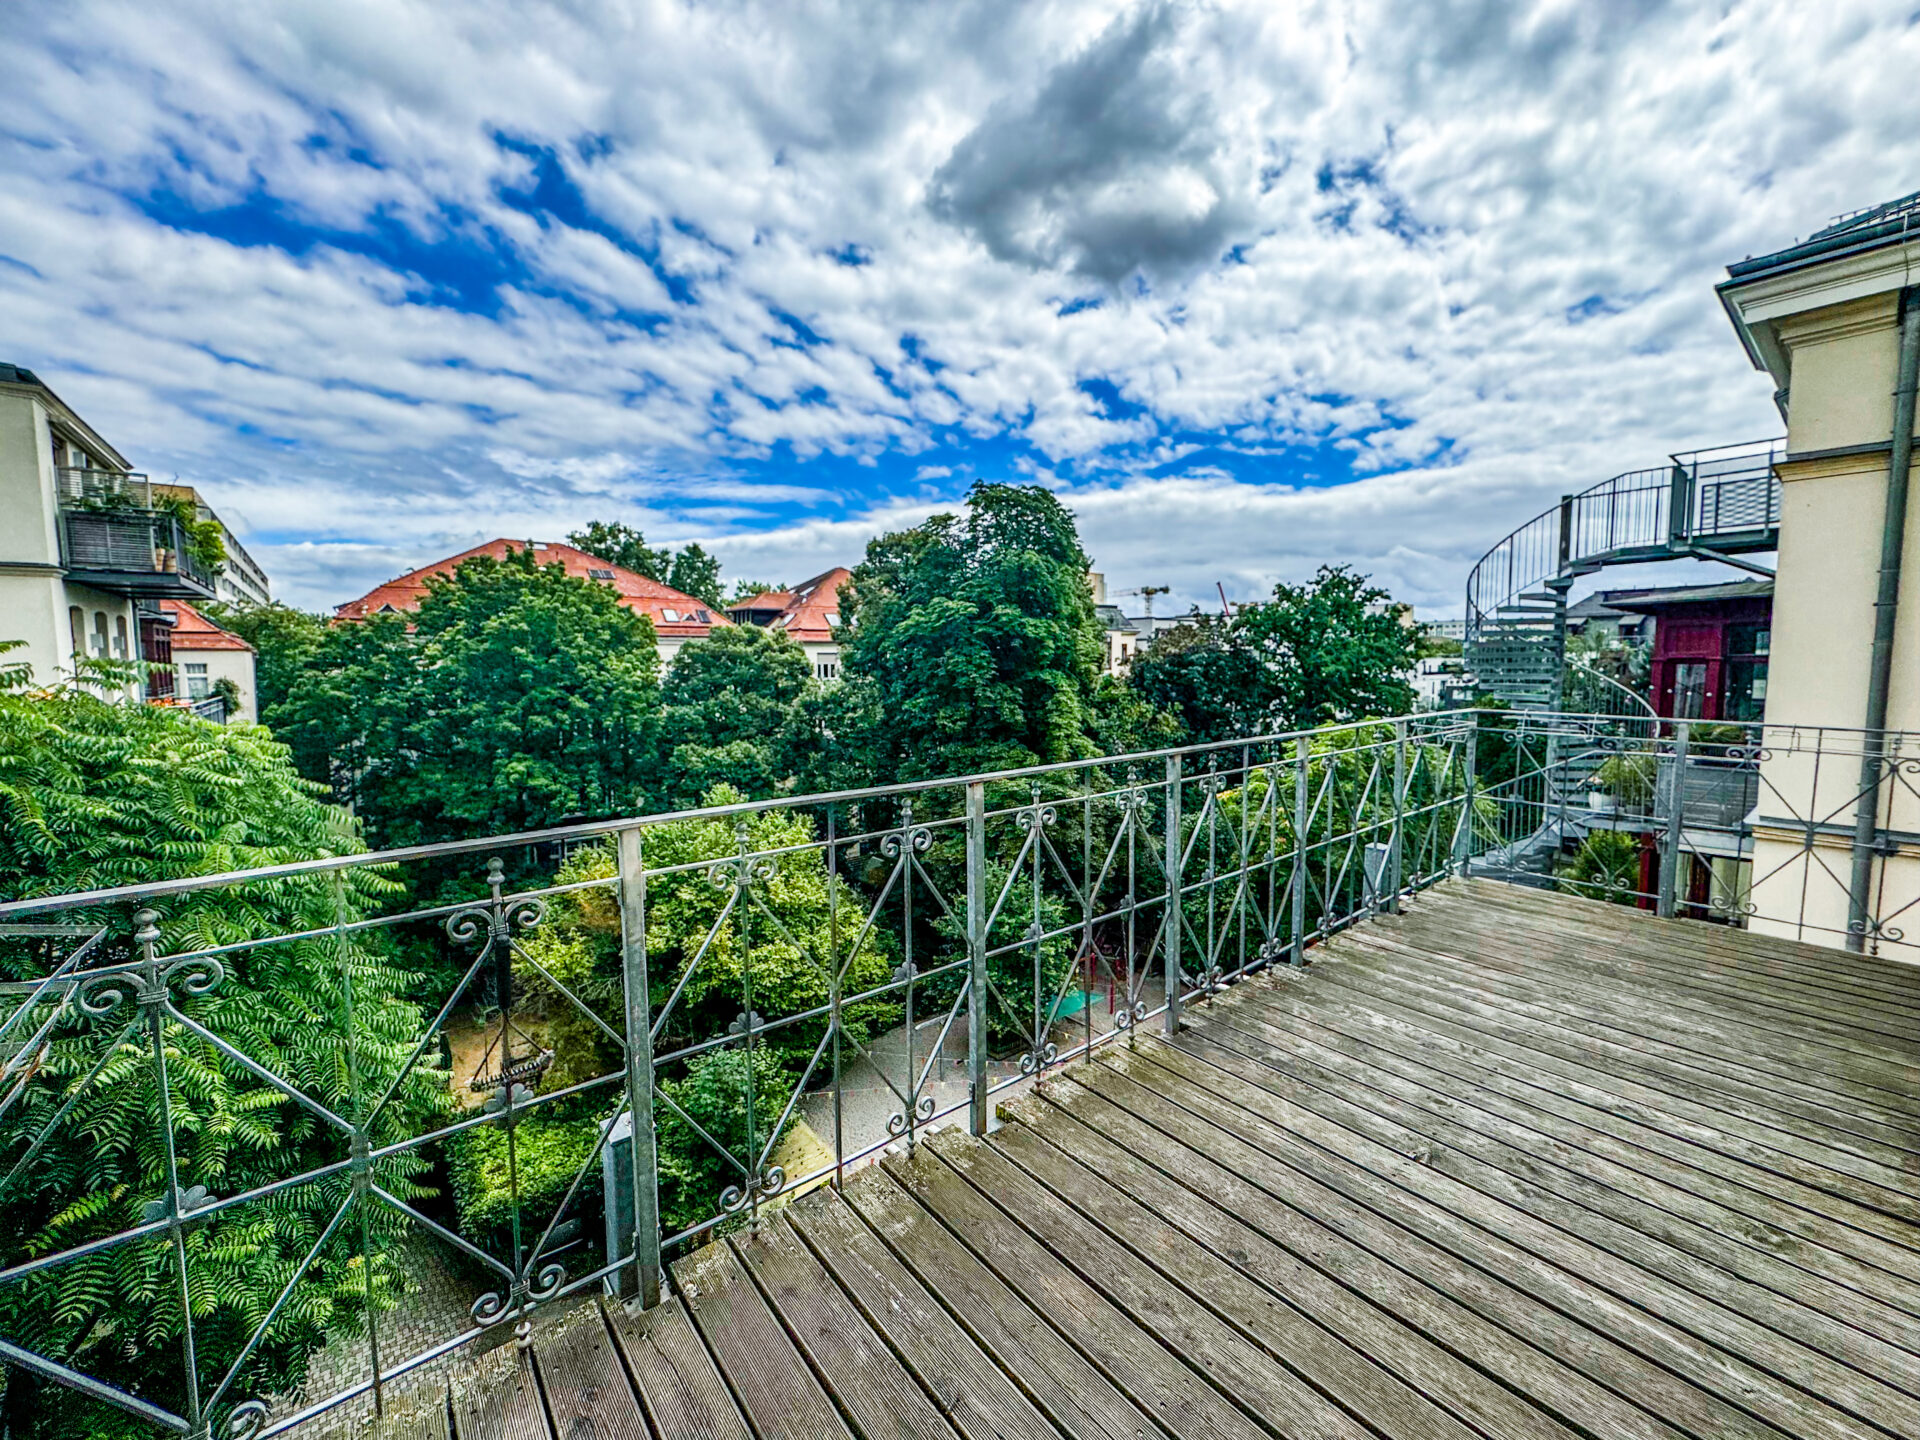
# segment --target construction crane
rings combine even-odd
[[[1153,596],[1171,594],[1171,587],[1163,586],[1147,586],[1138,588],[1117,591],[1115,595],[1137,595],[1142,598],[1145,609],[1145,618],[1151,621],[1153,617]]]

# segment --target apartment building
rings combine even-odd
[[[835,632],[841,628],[839,592],[853,577],[846,567],[837,567],[799,583],[789,589],[763,593],[734,602],[727,613],[736,624],[752,624],[780,630],[802,646],[818,680],[835,680],[840,674],[839,644]]]
[[[71,409],[31,370],[0,363],[0,638],[24,643],[8,657],[31,664],[36,679],[49,682],[73,672],[75,656],[135,662],[163,660],[165,619],[158,607],[165,599],[208,600],[216,594],[215,574],[195,553],[188,530],[174,513],[156,509],[146,477],[133,472],[126,458]],[[165,676],[158,683],[129,686],[128,698],[167,698]]]

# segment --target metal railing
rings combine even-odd
[[[55,1402],[183,1435],[267,1436],[409,1375],[600,1288],[657,1300],[666,1256],[948,1123],[986,1131],[997,1095],[1096,1047],[1180,1024],[1182,1012],[1264,966],[1302,963],[1309,945],[1461,870],[1603,894],[1589,879],[1553,877],[1593,832],[1609,826],[1676,859],[1652,899],[1669,913],[1720,913],[1688,899],[1676,860],[1698,841],[1692,780],[1676,821],[1660,815],[1658,770],[1721,764],[1735,774],[1792,779],[1808,732],[1709,751],[1634,719],[1451,712],[1011,771],[696,810],[0,903],[0,1196],[10,1220],[0,1252],[0,1361]],[[1597,754],[1647,768],[1646,815],[1573,819],[1568,777]],[[1894,746],[1889,779],[1909,784],[1912,747]],[[1742,899],[1720,917],[1741,922],[1759,913]],[[1759,821],[1730,827],[1752,847]],[[1725,829],[1724,795],[1704,818]]]
[[[157,593],[183,581],[182,592],[212,595],[214,575],[193,556],[186,528],[172,514],[147,510],[63,510],[60,514],[61,564],[78,574],[114,576]]]
[[[1491,729],[1506,747],[1499,773],[1480,787],[1496,843],[1476,848],[1472,873],[1632,904],[1669,915],[1738,924],[1795,940],[1920,960],[1905,932],[1920,895],[1920,734],[1758,723],[1657,721],[1631,716],[1513,714]],[[1856,811],[1870,797],[1876,814],[1868,893],[1855,895],[1852,868]],[[1862,759],[1872,755],[1876,780],[1863,785]]]
[[[1469,642],[1478,637],[1498,611],[1553,581],[1600,565],[1684,554],[1719,541],[1754,539],[1779,527],[1780,488],[1774,467],[1784,455],[1784,440],[1771,440],[1674,455],[1667,467],[1622,473],[1565,499],[1505,536],[1477,562],[1467,581],[1466,635]]]
[[[110,507],[149,510],[154,509],[153,487],[147,474],[85,467],[57,467],[55,473],[57,493],[61,506],[69,508]]]

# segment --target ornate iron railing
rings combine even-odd
[[[650,1303],[660,1292],[663,1256],[949,1123],[987,1129],[997,1095],[1094,1048],[1161,1026],[1262,966],[1299,963],[1316,940],[1462,868],[1546,884],[1532,849],[1575,850],[1568,768],[1596,752],[1704,762],[1682,734],[1623,719],[1453,712],[967,777],[743,804],[0,903],[0,1196],[11,1222],[0,1250],[0,1361],[50,1404],[96,1407],[102,1422],[188,1435],[269,1436],[350,1399],[372,1397],[464,1347],[512,1333],[541,1311],[603,1286]],[[1772,752],[1733,746],[1724,759],[1766,780]]]

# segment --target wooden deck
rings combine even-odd
[[[675,1265],[676,1298],[641,1317],[593,1307],[492,1358],[444,1404],[391,1426],[393,1433],[475,1440],[517,1437],[1131,1437],[1640,1437],[1644,1440],[1920,1435],[1920,969],[1483,882],[1454,883],[1315,949],[1309,970],[1275,972],[1192,1009],[1177,1042],[1143,1036],[1065,1070],[1010,1106],[990,1141],[949,1131]]]

